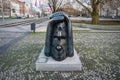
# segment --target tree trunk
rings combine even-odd
[[[117,8],[116,10],[116,15],[118,18],[118,12],[119,12]]]
[[[93,3],[92,8],[93,9],[91,13],[92,20],[92,24],[99,24],[99,8],[98,4],[94,4]]]
[[[53,8],[52,13],[56,12],[56,7],[54,5]]]
[[[92,20],[92,24],[99,24],[99,14],[97,13],[95,14],[91,14]]]

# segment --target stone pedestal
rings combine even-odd
[[[61,61],[56,61],[51,57],[46,57],[44,53],[44,47],[40,54],[36,62],[36,71],[80,71],[82,66],[81,62],[78,55],[77,54],[75,50],[74,51],[74,56],[72,57],[67,57],[65,60]]]

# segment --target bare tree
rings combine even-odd
[[[90,0],[91,9],[89,8],[85,5],[79,0],[75,0],[86,9],[91,16],[92,18],[92,24],[99,24],[99,6],[102,2],[103,3],[104,0]]]
[[[52,10],[52,14],[53,13],[59,10],[62,4],[63,0],[48,0],[48,4],[50,8]]]
[[[118,16],[119,11],[118,13],[120,6],[120,0],[105,0],[104,4],[100,4],[100,10],[104,11],[105,12],[104,15],[109,16],[115,16],[113,17],[117,16]]]
[[[111,4],[110,7],[111,9],[116,10],[116,14],[114,15],[118,16],[118,9],[120,6],[120,0],[111,0],[110,3]]]
[[[106,4],[106,3],[110,4],[110,8],[113,8],[115,10],[116,9],[117,10],[119,6],[120,8],[120,0],[82,0],[81,2],[81,0],[75,0],[86,9],[91,16],[92,18],[92,24],[99,24],[99,9],[101,8],[101,4],[102,6]],[[91,8],[89,8],[85,5],[84,5],[82,1],[83,1],[87,1],[88,2],[89,1],[90,3]],[[119,12],[117,12],[116,15],[119,15],[117,13]]]

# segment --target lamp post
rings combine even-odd
[[[2,17],[4,23],[4,8],[3,3],[4,5],[3,0],[2,1],[2,6],[1,4],[2,8]]]

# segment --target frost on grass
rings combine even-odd
[[[35,62],[38,57],[39,53],[42,49],[44,45],[45,39],[45,33],[31,33],[23,39],[14,45],[9,48],[4,54],[0,54],[0,80],[4,79],[11,80],[17,79],[20,80],[65,80],[63,79],[68,80],[119,80],[120,78],[120,37],[120,33],[90,33],[84,32],[84,33],[77,31],[79,32],[74,32],[73,36],[74,38],[74,46],[76,50],[79,55],[80,59],[82,63],[82,69],[81,71],[73,72],[36,72],[35,69]]]

